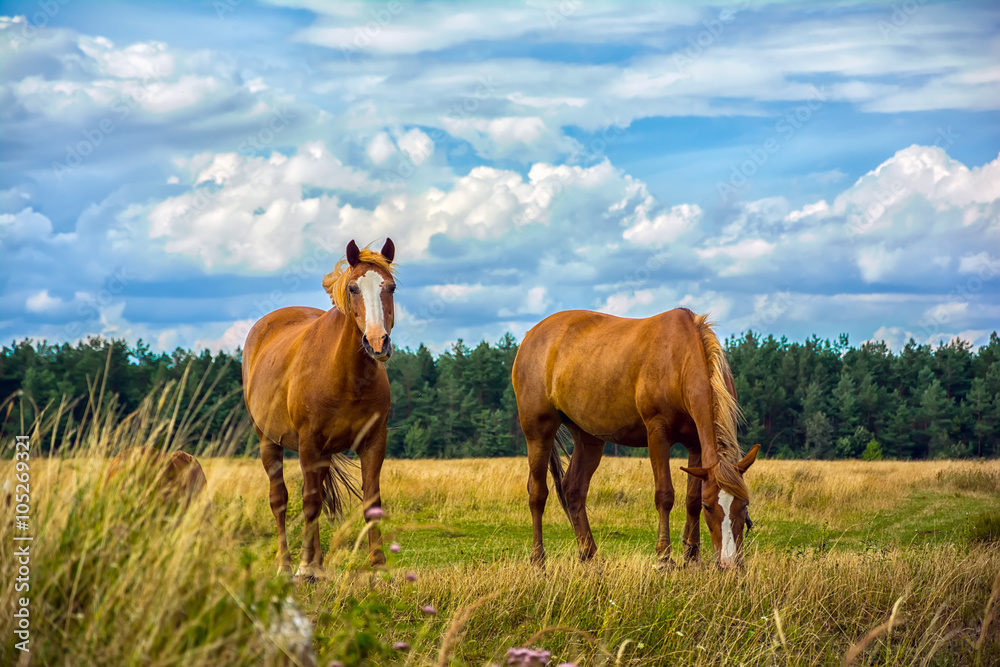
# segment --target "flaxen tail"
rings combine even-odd
[[[736,400],[727,387],[726,378],[731,376],[731,371],[723,349],[706,315],[696,315],[694,321],[698,331],[708,364],[713,401],[712,409],[716,440],[716,449],[720,464],[715,474],[720,484],[739,497],[747,498],[748,494],[744,482],[735,465],[742,457],[737,435],[739,421],[742,419],[742,412]]]
[[[353,478],[348,473],[349,468],[358,468],[359,464],[354,460],[342,454],[334,454],[322,482],[322,497],[324,509],[331,518],[343,515],[345,491],[360,499],[362,497]]]

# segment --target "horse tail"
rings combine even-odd
[[[564,469],[560,449],[567,457],[571,456],[568,450],[568,443],[573,442],[572,436],[565,425],[561,425],[557,431],[555,441],[551,450],[550,455],[549,468],[554,481],[555,490],[561,506],[561,507],[572,525],[572,518],[569,511],[568,504],[562,484],[564,475]]]
[[[736,400],[727,387],[726,379],[731,377],[731,371],[723,349],[706,315],[696,315],[694,319],[709,368],[709,377],[712,396],[712,408],[717,452],[721,463],[733,464],[733,469],[742,456],[737,437],[738,422],[742,417],[742,412]],[[728,471],[729,465],[721,465],[720,473],[724,467]]]
[[[362,497],[355,482],[348,472],[348,468],[356,468],[360,465],[354,460],[340,453],[333,455],[328,468],[322,480],[322,499],[324,508],[330,517],[337,517],[343,515],[343,502],[346,492],[352,494],[360,500]]]

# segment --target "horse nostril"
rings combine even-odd
[[[383,350],[387,348],[388,347],[390,342],[390,338],[388,334],[385,334],[382,338],[382,348]]]

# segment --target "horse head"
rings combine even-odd
[[[345,279],[340,280],[343,302],[338,304],[334,294],[335,302],[345,314],[349,314],[362,334],[362,347],[373,359],[383,362],[388,360],[392,352],[390,335],[394,322],[394,307],[393,294],[396,287],[391,266],[394,255],[394,244],[388,237],[379,254],[366,249],[360,249],[353,239],[346,248],[347,267],[344,272]]]
[[[749,494],[742,476],[755,461],[760,445],[754,446],[744,458],[735,464],[722,461],[705,468],[700,467],[680,468],[685,472],[702,481],[702,501],[706,520],[716,555],[717,564],[724,569],[743,566],[743,544],[745,530],[749,530],[751,524],[748,512]]]

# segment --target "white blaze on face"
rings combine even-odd
[[[724,516],[721,529],[722,533],[722,541],[721,560],[724,562],[730,562],[736,557],[736,545],[733,533],[732,524],[730,513],[734,497],[724,490],[720,490],[719,497],[719,504],[722,508],[724,512]]]
[[[366,318],[366,335],[375,327],[376,332],[380,328],[384,329],[384,315],[381,296],[381,287],[385,279],[376,271],[370,270],[356,280],[365,306]]]

